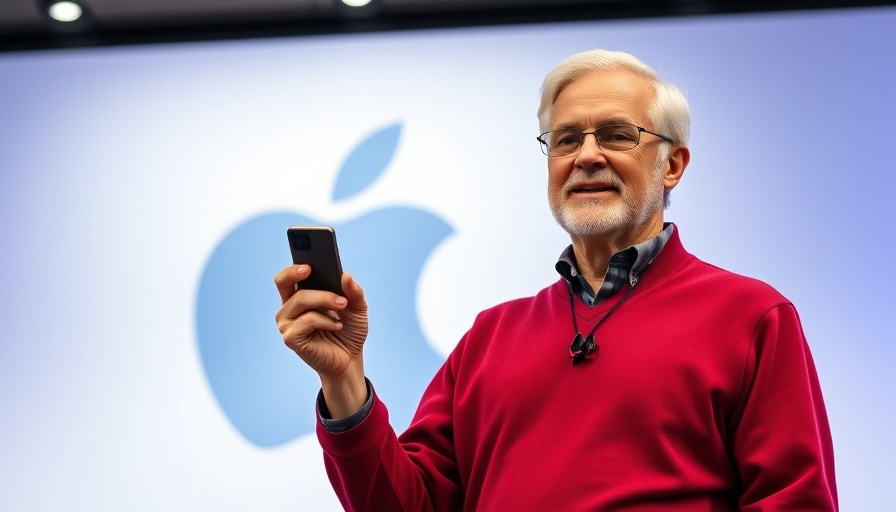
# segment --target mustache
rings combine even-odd
[[[567,195],[573,190],[589,184],[600,183],[607,185],[620,190],[625,186],[623,182],[614,172],[607,170],[603,170],[596,173],[590,173],[581,171],[577,171],[572,174],[562,188],[562,192]]]

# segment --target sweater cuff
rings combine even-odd
[[[390,430],[388,411],[385,406],[378,398],[372,385],[368,383],[372,404],[368,415],[353,428],[340,433],[330,432],[324,426],[322,421],[318,421],[317,430],[318,439],[325,453],[330,456],[342,459],[360,457],[375,449]]]
[[[329,411],[326,404],[321,390],[318,394],[317,401],[317,410],[319,421],[327,432],[334,433],[341,433],[351,429],[360,424],[369,414],[373,405],[373,395],[372,386],[369,380],[365,378],[367,390],[367,399],[363,406],[356,412],[346,418],[336,419],[331,419]]]

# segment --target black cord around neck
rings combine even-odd
[[[593,336],[597,328],[624,302],[629,298],[639,281],[638,279],[631,287],[623,298],[611,307],[609,311],[599,320],[591,330],[586,337],[583,337],[577,325],[572,286],[569,286],[570,307],[573,324],[576,334],[569,348],[569,355],[574,365],[582,361],[587,356],[595,352],[598,347]]]

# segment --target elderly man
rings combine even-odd
[[[367,307],[361,287],[347,274],[343,275],[344,296],[300,288],[312,269],[290,265],[274,278],[284,303],[276,318],[286,344],[321,376],[318,431],[331,481],[345,509],[363,511],[546,510],[729,511],[838,510],[831,438],[815,368],[793,305],[768,285],[706,264],[683,249],[676,225],[664,222],[664,205],[688,164],[689,107],[681,92],[632,55],[596,50],[569,57],[545,78],[538,116],[542,133],[538,138],[548,162],[548,197],[555,219],[569,234],[572,242],[555,264],[561,279],[531,297],[504,303],[481,313],[429,385],[410,426],[399,438],[389,426],[387,410],[364,375],[362,351],[367,332]]]

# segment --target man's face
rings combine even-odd
[[[662,139],[642,132],[640,145],[628,151],[613,151],[600,148],[594,136],[588,134],[578,151],[568,156],[548,158],[549,182],[548,191],[550,206],[557,222],[573,236],[637,235],[662,222],[665,162],[657,162],[658,149]],[[563,89],[553,106],[549,129],[572,127],[584,131],[591,131],[603,125],[622,121],[656,131],[647,114],[655,95],[654,88],[648,80],[626,70],[589,73]]]

